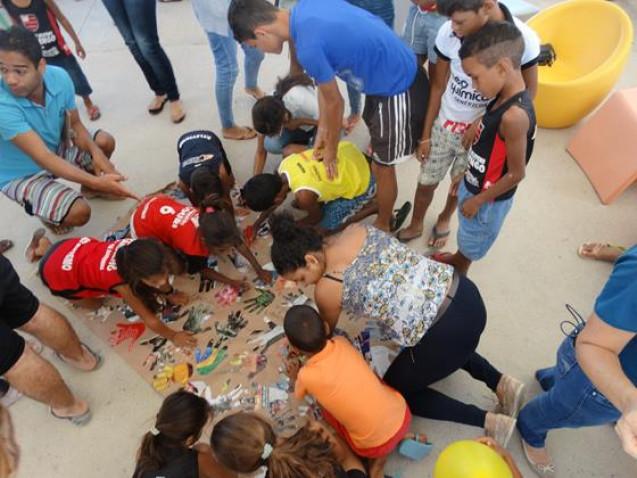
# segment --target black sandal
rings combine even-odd
[[[156,115],[162,112],[166,103],[168,102],[168,98],[166,97],[165,96],[161,103],[157,107],[153,108],[148,108],[148,112],[152,115]]]
[[[393,232],[397,231],[403,224],[411,211],[412,205],[409,201],[406,201],[399,209],[395,210],[390,223],[390,231]]]

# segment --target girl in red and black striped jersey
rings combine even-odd
[[[159,195],[148,198],[139,205],[131,217],[131,235],[135,238],[154,238],[187,256],[189,274],[201,272],[204,278],[218,281],[240,287],[244,281],[227,277],[206,266],[209,255],[221,255],[233,247],[243,255],[254,269],[260,279],[267,283],[271,282],[272,274],[262,268],[246,244],[236,224],[232,210],[223,195],[218,176],[200,167],[192,175],[192,195],[199,208],[185,205],[166,195]]]
[[[172,288],[172,277],[185,271],[185,262],[175,251],[152,239],[141,240],[125,239],[114,241],[100,241],[91,237],[71,238],[53,244],[44,234],[37,232],[28,252],[33,260],[40,259],[39,272],[42,281],[54,295],[60,296],[84,306],[96,308],[106,296],[120,296],[152,331],[170,340],[178,347],[194,347],[198,343],[190,332],[176,331],[165,325],[156,314],[165,302],[184,305],[189,301],[187,295]]]

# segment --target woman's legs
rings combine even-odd
[[[142,52],[133,33],[133,28],[124,4],[126,0],[102,0],[105,7],[108,11],[131,53],[141,69],[149,86],[156,96],[161,96],[166,95],[166,91],[155,74],[153,68]]]
[[[451,304],[445,313],[434,326],[430,329],[416,346],[404,350],[393,362],[385,375],[384,380],[403,394],[408,402],[412,413],[423,417],[456,422],[480,427],[484,427],[487,412],[477,407],[458,401],[430,388],[430,385],[448,376],[460,368],[466,369],[475,379],[482,381],[494,391],[501,375],[492,365],[475,352],[482,332],[486,323],[486,311],[478,290],[470,280],[461,277],[457,292]]]
[[[237,44],[233,38],[220,35],[211,32],[207,32],[209,42],[214,58],[216,70],[215,91],[215,95],[222,126],[222,128],[230,128],[235,125],[233,115],[232,102],[234,86],[238,75],[237,52]]]
[[[169,101],[175,101],[179,100],[179,94],[172,66],[165,52],[159,43],[156,13],[156,2],[144,0],[123,0],[124,9],[129,20],[132,32],[136,42],[143,56],[150,66],[162,90],[166,94]]]
[[[256,98],[262,97],[263,93],[258,86],[258,75],[261,64],[264,58],[264,53],[257,49],[242,43],[242,47],[244,52],[244,64],[245,86],[246,92]]]

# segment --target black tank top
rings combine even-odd
[[[66,44],[58,24],[57,20],[54,15],[47,7],[44,0],[32,0],[30,5],[24,8],[14,5],[11,0],[2,0],[2,3],[15,22],[30,31],[34,33],[40,44],[42,52],[42,56],[46,59],[62,55],[70,55],[71,51]]]
[[[469,165],[464,178],[466,187],[472,194],[476,195],[492,186],[508,172],[506,144],[499,133],[499,128],[503,115],[510,107],[517,106],[521,108],[527,113],[529,120],[529,128],[527,134],[526,163],[528,163],[532,153],[536,131],[536,120],[532,102],[526,90],[513,96],[498,107],[493,110],[497,97],[488,106],[480,124],[477,136],[469,153]],[[511,198],[515,193],[517,186],[497,197],[494,201],[499,201]]]

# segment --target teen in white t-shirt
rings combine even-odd
[[[525,45],[522,61],[522,73],[531,98],[535,97],[538,70],[537,61],[540,51],[539,37],[529,26],[511,15],[506,6],[493,0],[439,0],[437,4],[438,12],[451,18],[440,27],[435,44],[435,51],[438,57],[432,73],[428,110],[419,147],[416,154],[421,163],[421,171],[416,192],[411,224],[398,233],[398,239],[407,242],[422,235],[424,218],[437,186],[451,166],[452,184],[444,209],[439,215],[428,242],[429,247],[443,248],[450,234],[449,223],[458,203],[454,187],[462,177],[467,164],[466,152],[474,137],[478,122],[491,98],[484,98],[472,85],[472,80],[462,69],[459,52],[463,38],[478,31],[489,21],[506,21],[514,23],[522,33]]]

